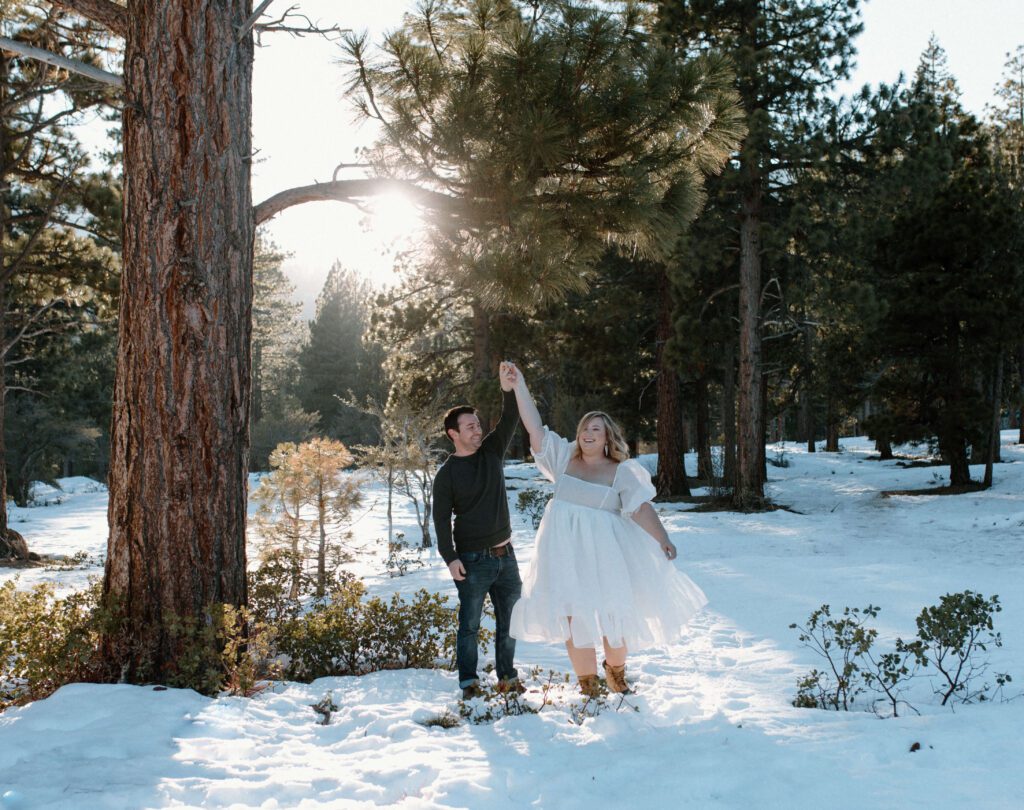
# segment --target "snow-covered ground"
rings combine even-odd
[[[598,716],[572,723],[579,700],[570,687],[556,689],[555,704],[535,714],[448,729],[425,727],[423,720],[457,708],[454,673],[413,670],[278,685],[254,699],[209,699],[188,691],[127,686],[71,685],[46,700],[0,714],[0,808],[319,807],[492,808],[1015,808],[1024,807],[1021,729],[1024,717],[1024,591],[1024,452],[1006,431],[994,489],[971,495],[882,498],[880,491],[933,486],[948,470],[870,461],[870,442],[848,439],[841,454],[807,454],[798,446],[784,448],[790,467],[769,467],[771,497],[795,510],[762,514],[686,513],[687,505],[657,507],[681,553],[677,564],[705,589],[711,604],[671,648],[635,652],[628,663],[639,711],[605,709]],[[824,602],[834,607],[878,605],[879,647],[914,635],[917,612],[946,593],[967,590],[999,595],[1004,608],[995,618],[1005,646],[990,649],[991,671],[1017,675],[1004,699],[966,706],[940,707],[925,677],[907,695],[921,714],[883,720],[866,710],[839,713],[793,708],[797,678],[822,663],[789,628]],[[72,589],[98,573],[105,544],[106,494],[76,478],[65,483],[62,504],[12,510],[13,526],[42,554],[87,554],[86,566],[72,571],[0,569],[0,580],[18,576],[22,587],[46,579]],[[438,558],[402,578],[389,578],[383,568],[384,502],[375,494],[355,525],[356,568],[376,595],[427,589],[455,592]],[[563,648],[520,643],[516,656],[521,668],[569,670]],[[532,531],[525,515],[514,516],[514,542],[522,565],[532,557]],[[510,487],[538,486],[532,466],[509,465]],[[311,706],[330,691],[339,709],[323,727]],[[401,511],[398,528],[417,538],[412,510]]]

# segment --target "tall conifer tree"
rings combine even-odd
[[[682,54],[715,49],[729,53],[735,62],[737,88],[749,131],[728,174],[732,194],[726,197],[726,209],[705,213],[738,232],[734,248],[739,254],[738,425],[737,466],[733,502],[740,508],[757,507],[764,499],[764,434],[761,303],[766,282],[778,273],[773,260],[787,240],[779,210],[780,200],[800,167],[817,158],[821,146],[812,136],[812,124],[830,87],[849,74],[854,54],[853,40],[860,31],[858,0],[661,0],[661,30]]]
[[[471,0],[427,3],[398,30],[385,37],[379,53],[372,52],[365,37],[351,37],[347,45],[354,68],[352,86],[362,94],[361,111],[382,124],[383,138],[371,156],[381,174],[406,178],[453,197],[455,216],[437,224],[432,242],[434,270],[451,282],[472,314],[474,378],[488,378],[501,347],[492,342],[492,316],[503,311],[531,309],[586,288],[589,269],[612,242],[651,256],[668,249],[683,225],[700,209],[702,173],[717,171],[740,136],[729,72],[721,56],[710,54],[683,60],[659,46],[649,32],[651,19],[640,3],[626,3],[619,10],[558,0]]]

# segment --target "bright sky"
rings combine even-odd
[[[254,144],[259,151],[253,174],[253,196],[255,203],[284,188],[330,180],[338,163],[356,161],[355,149],[373,141],[373,129],[358,125],[350,103],[342,98],[346,71],[337,63],[342,54],[338,45],[315,38],[296,39],[280,34],[264,37],[265,46],[257,51],[254,86]],[[980,116],[1002,74],[1007,52],[1024,43],[1024,0],[869,0],[862,7],[865,31],[857,41],[859,64],[853,80],[840,89],[849,93],[866,83],[893,82],[900,72],[912,74],[932,32],[948,54],[950,68],[961,86],[965,106]],[[312,317],[314,300],[335,258],[380,282],[393,278],[389,243],[416,222],[410,209],[391,200],[382,205],[383,215],[371,219],[350,205],[331,202],[310,203],[284,211],[265,227],[278,246],[294,255],[284,267],[306,305],[305,314]],[[276,0],[268,10],[272,14],[297,1],[312,20],[370,32],[372,41],[378,41],[382,32],[398,25],[405,10],[415,8],[415,0]],[[353,170],[343,176],[358,176]]]

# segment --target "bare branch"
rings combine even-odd
[[[294,188],[277,193],[254,207],[255,224],[260,225],[287,208],[308,202],[319,201],[338,201],[360,206],[365,198],[393,192],[402,192],[415,203],[436,210],[456,213],[457,200],[447,195],[424,189],[408,181],[384,178],[364,178],[359,179],[335,181]]]
[[[372,168],[372,164],[352,163],[346,163],[342,162],[336,167],[332,175],[332,181],[337,181],[339,172],[343,169],[350,168],[365,168],[367,169]]]
[[[54,4],[76,13],[85,18],[106,28],[112,33],[122,38],[126,36],[128,27],[128,16],[126,8],[110,0],[51,0]]]
[[[0,48],[77,73],[99,82],[123,88],[124,84],[123,77],[86,64],[82,62],[64,57],[17,41],[9,38],[0,36]]]
[[[251,26],[257,35],[257,44],[259,44],[259,35],[263,33],[283,32],[298,36],[309,34],[319,35],[330,41],[335,41],[344,33],[351,30],[340,28],[337,24],[326,28],[321,26],[319,22],[314,23],[308,16],[298,11],[299,5],[291,5],[278,19],[263,23],[255,22]],[[293,19],[301,20],[305,24],[297,25],[290,24]],[[264,8],[270,4],[266,1],[260,7]]]
[[[237,40],[240,42],[249,32],[269,5],[274,0],[263,0],[241,27],[238,34]]]

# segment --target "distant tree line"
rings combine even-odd
[[[719,478],[739,509],[765,505],[765,441],[790,437],[835,452],[841,435],[866,430],[885,457],[901,441],[929,442],[950,470],[951,485],[971,485],[969,464],[998,461],[998,425],[1019,418],[1024,398],[1022,167],[1024,163],[1024,47],[1013,53],[984,121],[964,111],[939,43],[931,41],[912,78],[834,102],[828,94],[851,70],[860,26],[858,4],[849,0],[581,3],[558,0],[439,0],[411,14],[376,46],[357,34],[346,39],[350,98],[382,134],[366,153],[375,177],[292,190],[253,207],[249,183],[252,20],[248,2],[216,0],[214,12],[193,0],[126,7],[108,0],[2,0],[4,45],[0,51],[0,489],[23,501],[28,482],[77,472],[109,477],[111,536],[104,595],[130,611],[133,649],[107,644],[110,659],[128,656],[127,677],[143,677],[174,661],[174,644],[161,617],[169,612],[201,617],[211,601],[244,604],[245,471],[265,468],[276,445],[317,435],[355,445],[387,446],[395,434],[381,415],[400,414],[410,425],[445,403],[473,401],[487,421],[498,407],[492,368],[505,356],[526,368],[550,425],[568,433],[582,410],[603,407],[623,421],[633,444],[657,443],[661,495],[686,494],[689,478]],[[257,223],[289,203],[344,198],[398,184],[429,206],[424,242],[404,259],[402,284],[375,296],[342,256],[329,275],[312,321],[302,325],[281,272],[281,251],[255,237]],[[90,164],[69,128],[88,110],[111,118],[122,155]],[[146,590],[173,549],[189,550],[156,585]],[[683,469],[683,450],[697,449],[697,469]],[[8,532],[5,499],[0,498],[0,537]],[[99,72],[123,59],[124,77]]]

